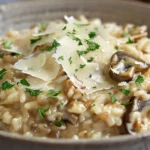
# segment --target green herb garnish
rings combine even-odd
[[[90,25],[88,24],[79,24],[75,23],[76,26],[79,27],[84,27]]]
[[[81,65],[83,64],[80,64],[80,68],[84,68],[86,65],[85,64]]]
[[[12,56],[19,56],[21,54],[17,53],[11,53]]]
[[[26,87],[26,92],[27,92],[32,96],[37,96],[43,92],[44,91],[39,90],[35,90],[27,88]]]
[[[22,79],[20,82],[21,84],[26,86],[30,86],[30,85],[26,79]]]
[[[119,48],[116,44],[115,49],[118,51]]]
[[[97,105],[95,103],[90,106],[93,107]]]
[[[63,124],[63,120],[61,120],[56,122],[55,121],[55,125],[58,127],[61,127]]]
[[[2,69],[0,72],[0,80],[2,80],[4,75],[6,74],[7,70],[6,69]]]
[[[116,102],[117,100],[115,96],[111,93],[109,93],[109,95],[111,99],[112,103]]]
[[[145,82],[144,81],[144,78],[140,75],[138,75],[137,80],[136,78],[135,82],[137,86],[137,87],[141,87],[141,83]]]
[[[65,25],[64,28],[61,30],[66,30],[67,27]]]
[[[59,43],[55,40],[54,40],[51,46],[48,50],[49,51],[51,51],[55,49],[60,46],[62,45]]]
[[[93,57],[89,57],[91,58],[87,60],[87,62],[91,62],[95,59]]]
[[[77,52],[79,56],[79,57],[87,52],[85,51],[81,51],[77,50]]]
[[[74,35],[75,33],[76,32],[72,33],[69,32],[68,34],[73,40],[77,41],[79,46],[82,45],[83,45],[81,41],[81,39],[80,39]]]
[[[45,109],[39,108],[37,108],[37,110],[39,114],[42,119],[45,119],[45,117],[44,113],[48,111],[49,109],[49,107]]]
[[[126,106],[130,105],[131,103],[132,105],[132,101],[129,101],[129,102],[121,104],[121,105]]]
[[[88,46],[87,50],[90,51],[94,51],[98,49],[99,49],[100,45],[94,42],[87,40],[86,39],[86,44],[87,42]]]
[[[30,40],[30,44],[34,44],[42,39],[40,36],[39,38],[33,39]]]
[[[71,56],[68,60],[71,65],[72,63],[72,58]]]
[[[77,70],[79,69],[75,69],[75,72],[79,71]]]
[[[89,36],[90,39],[95,37],[96,35],[96,33],[95,32],[91,32],[90,31]]]
[[[10,40],[6,40],[8,41],[4,42],[4,48],[9,49],[13,48],[11,47],[12,43],[12,41]]]
[[[129,44],[133,44],[135,42],[129,38],[131,37],[129,37],[127,42],[125,43]]]
[[[57,59],[60,60],[64,60],[64,58],[65,57],[61,56]]]
[[[46,24],[43,22],[41,22],[40,25],[42,31],[44,31],[46,27]]]
[[[121,91],[124,95],[128,96],[130,93],[130,91],[125,89],[120,89],[120,93]]]
[[[4,81],[6,82],[2,83],[2,85],[1,89],[4,90],[12,88],[12,87],[15,85],[8,82],[9,81]]]
[[[53,98],[57,98],[57,97],[61,92],[62,91],[49,90],[48,92],[48,96]]]

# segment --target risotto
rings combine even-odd
[[[42,22],[31,27],[20,31],[14,30],[9,30],[4,36],[0,38],[0,130],[30,136],[54,138],[71,138],[75,139],[86,138],[106,138],[117,135],[146,133],[150,131],[150,71],[149,67],[150,61],[150,40],[147,36],[147,28],[145,25],[141,26],[137,26],[133,24],[127,24],[120,26],[113,22],[107,23],[102,23],[100,19],[95,19],[89,20],[82,15],[77,19],[65,16],[65,21],[58,20],[49,22]]]

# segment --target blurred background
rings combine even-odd
[[[6,4],[10,2],[16,2],[16,1],[27,1],[27,0],[0,0],[0,4]],[[142,2],[150,3],[150,0],[124,0],[124,1],[142,1]],[[34,0],[35,2],[36,0]],[[29,0],[28,0],[29,1]],[[123,1],[123,0],[122,0]]]

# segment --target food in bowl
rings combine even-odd
[[[102,23],[100,19],[95,19],[89,20],[82,15],[77,19],[65,16],[65,22],[59,20],[48,22],[41,22],[28,29],[18,31],[16,30],[9,30],[0,40],[0,107],[0,129],[9,132],[30,136],[54,138],[71,138],[75,139],[86,138],[101,138],[127,134],[131,134],[146,133],[150,131],[150,122],[149,117],[150,107],[150,71],[149,67],[150,61],[150,40],[147,34],[147,28],[145,25],[141,26],[137,26],[133,24],[128,24],[120,26],[115,23]]]

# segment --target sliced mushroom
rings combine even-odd
[[[138,72],[142,72],[146,70],[149,66],[149,65],[141,60],[139,60],[128,54],[127,54],[124,52],[118,51],[120,52],[116,52],[111,58],[110,63],[110,67],[109,74],[112,79],[116,81],[122,82],[123,81],[128,81],[132,80],[134,73]]]
[[[67,112],[65,112],[63,118],[63,120],[67,121],[74,125],[76,125],[78,121],[78,116],[74,114]]]
[[[127,110],[124,117],[125,128],[127,132],[128,133],[133,135],[136,134],[136,131],[134,131],[134,127],[135,129],[137,125],[138,127],[138,123],[134,123],[130,121],[130,114],[133,112],[143,112],[141,111],[145,110],[146,107],[150,107],[150,100],[146,101],[142,101],[137,99],[136,97],[132,97],[130,101],[131,103],[131,105],[128,105]]]

